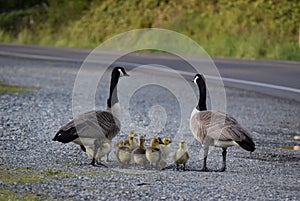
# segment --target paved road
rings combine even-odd
[[[300,101],[300,83],[299,79],[300,75],[300,62],[280,61],[258,60],[230,59],[231,58],[212,58],[219,71],[221,76],[223,79],[225,86],[235,87],[254,91],[274,96]],[[51,60],[72,61],[83,62],[92,50],[88,49],[71,49],[65,48],[45,47],[30,45],[2,44],[0,46],[0,55],[6,55],[29,58],[35,58]],[[168,66],[179,71],[191,73],[191,77],[194,74],[193,69],[190,68],[186,62],[177,57],[171,55],[142,53],[132,53],[117,60],[119,63],[134,64],[158,64]],[[114,53],[112,52],[101,52],[101,54],[97,55],[99,61],[107,61],[107,58],[111,58]]]

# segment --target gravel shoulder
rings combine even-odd
[[[290,150],[299,147],[300,127],[299,117],[300,111],[300,103],[234,88],[226,88],[227,104],[227,111],[251,132],[257,147],[256,151],[251,154],[238,147],[229,148],[227,164],[227,171],[223,173],[212,172],[180,171],[167,170],[163,171],[145,170],[132,165],[124,169],[120,168],[112,152],[112,162],[108,162],[109,168],[97,168],[89,166],[91,159],[74,144],[62,144],[51,140],[60,126],[72,119],[72,88],[81,63],[63,62],[51,62],[0,57],[0,80],[9,83],[37,87],[37,90],[21,93],[4,93],[0,95],[0,200],[12,199],[43,200],[139,200],[143,199],[148,200],[300,200],[300,150]],[[187,140],[191,157],[188,163],[189,169],[200,169],[202,165],[201,144],[194,141],[188,125],[183,125],[181,136],[173,136],[179,126],[180,118],[177,111],[178,104],[172,95],[160,88],[154,86],[136,92],[130,101],[130,112],[133,124],[125,119],[122,123],[122,130],[120,134],[114,141],[125,137],[130,129],[137,125],[146,129],[139,130],[137,134],[158,135],[170,135],[175,139],[172,144],[176,148],[179,137]],[[96,107],[103,110],[108,92],[109,73],[101,81],[98,87],[96,97]],[[208,162],[208,167],[216,169],[221,165],[221,149],[215,148],[210,151]],[[156,115],[167,113],[166,126],[162,129],[158,129],[149,118]],[[160,109],[149,112],[158,105],[162,105],[166,112]],[[126,80],[122,81],[122,87],[126,86]],[[182,90],[183,95],[189,96]]]

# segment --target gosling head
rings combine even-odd
[[[160,140],[157,138],[153,138],[150,143],[151,148],[152,147],[156,147],[160,144],[161,144]]]
[[[145,140],[146,140],[144,135],[143,135],[139,137],[139,144],[140,146],[144,146]]]
[[[168,145],[172,142],[170,138],[171,137],[167,137],[163,138],[163,143],[164,145]]]
[[[179,144],[179,147],[182,149],[184,149],[185,145],[185,141],[183,140],[181,140]]]
[[[163,140],[159,137],[156,137],[156,138],[159,142],[159,144],[164,144]]]
[[[130,146],[130,142],[128,140],[124,140],[121,146]]]
[[[139,138],[140,143],[141,142],[145,142],[145,140],[146,140],[144,135],[141,135]]]
[[[129,133],[129,139],[132,140],[134,139],[135,135],[134,131],[132,129]]]

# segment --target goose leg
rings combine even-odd
[[[109,159],[109,153],[107,153],[106,158],[106,162],[111,162]]]
[[[155,164],[155,169],[157,170],[161,169],[159,167],[159,162],[158,160]]]
[[[111,151],[109,151],[106,155],[106,162],[111,162],[113,161],[109,159],[109,155]],[[110,145],[112,145],[112,142],[110,140]]]
[[[97,150],[96,146],[94,149],[93,158],[91,164],[93,166],[97,167],[98,166],[99,167],[98,161],[97,163],[95,158],[97,153],[98,148]]]
[[[145,161],[144,164],[144,168],[146,169],[150,169],[151,167],[150,163],[147,161]]]
[[[207,167],[207,158],[208,154],[209,146],[206,147],[205,145],[204,149],[204,153],[203,166],[201,170],[200,171],[208,172],[209,170]]]
[[[82,151],[86,152],[86,149],[84,145],[80,145],[80,146],[82,150]]]
[[[226,169],[226,160],[227,148],[221,148],[223,149],[222,154],[222,158],[223,158],[222,162],[222,166],[221,169],[218,170],[218,172],[224,172]]]
[[[94,144],[94,149],[93,158],[91,164],[92,166],[97,167],[103,167],[101,166],[108,167],[102,163],[101,162],[101,161],[96,160],[96,156],[99,148],[100,147],[99,142],[95,141]]]
[[[98,161],[96,162],[98,166],[102,166],[107,168],[109,167],[101,162],[102,161]]]
[[[96,166],[96,161],[94,157],[93,158],[91,164],[92,166]]]

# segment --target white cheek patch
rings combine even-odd
[[[124,74],[121,69],[118,69],[118,70],[120,73],[120,77],[124,76]]]
[[[195,84],[197,84],[197,79],[199,79],[198,75],[197,77],[195,77],[193,81],[194,81]]]

